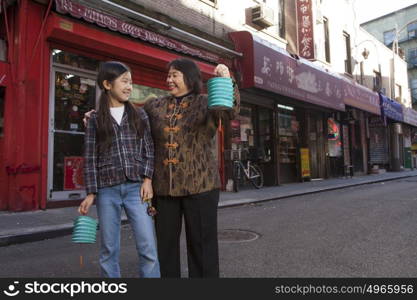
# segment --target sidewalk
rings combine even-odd
[[[15,213],[7,212],[0,212],[0,246],[5,246],[18,243],[29,242],[71,234],[74,218],[78,216],[77,207],[68,207],[62,208]],[[221,192],[219,207],[227,207],[277,199],[332,190],[348,187],[392,180],[409,177],[417,176],[417,170],[411,171],[391,172],[380,174],[360,176],[349,178],[338,178],[299,183],[295,183],[259,189],[250,189],[244,190],[238,193],[226,192]],[[97,218],[96,209],[92,207],[90,216]],[[126,222],[126,217],[123,215],[123,221]]]

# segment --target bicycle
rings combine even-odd
[[[242,161],[237,159],[233,161],[233,191],[238,193],[240,183],[244,178],[250,182],[254,187],[258,189],[262,187],[264,182],[263,178],[263,174],[259,166],[255,163],[250,160],[246,160],[246,166]],[[244,176],[243,178],[242,173]]]

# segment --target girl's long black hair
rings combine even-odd
[[[110,83],[112,83],[120,76],[126,72],[130,72],[130,68],[121,62],[113,61],[109,61],[101,64],[97,78],[98,85],[101,90],[101,94],[99,98],[99,108],[97,114],[97,120],[98,126],[97,131],[98,149],[99,153],[103,153],[109,150],[114,137],[113,124],[110,109],[110,99],[107,90],[104,88],[103,81],[106,80]],[[145,124],[143,120],[139,116],[133,104],[129,100],[125,104],[125,108],[128,118],[128,122],[131,129],[137,132],[139,138],[143,137]]]

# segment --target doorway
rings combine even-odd
[[[82,121],[84,113],[96,107],[96,72],[63,66],[54,66],[51,73],[49,133],[48,172],[48,188],[49,194],[48,200],[54,201],[65,200],[78,200],[85,198],[85,190],[83,173],[84,126]]]

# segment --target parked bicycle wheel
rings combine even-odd
[[[262,172],[259,166],[252,164],[249,169],[249,180],[252,184],[254,187],[258,189],[262,187],[264,182]]]
[[[239,164],[235,162],[233,168],[233,190],[234,192],[238,192],[239,191],[240,175],[241,172]]]

